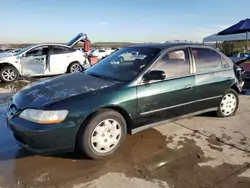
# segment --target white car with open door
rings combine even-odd
[[[89,63],[87,58],[83,51],[72,48],[79,42],[90,42],[85,34],[80,33],[78,35],[65,45],[57,44],[44,44],[32,45],[22,49],[18,51],[12,55],[0,57],[0,78],[2,82],[12,82],[16,80],[19,76],[23,77],[34,76],[43,76],[56,75],[66,73],[71,73],[81,71],[90,67],[90,63]]]

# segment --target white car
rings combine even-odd
[[[7,54],[0,56],[0,78],[2,82],[12,82],[16,80],[19,76],[23,77],[32,76],[43,76],[56,75],[66,73],[70,73],[77,72],[90,67],[88,60],[85,55],[81,50],[74,49],[73,47],[77,42],[88,40],[84,34],[80,33],[73,39],[65,45],[57,44],[44,44],[32,45],[27,47],[20,50],[15,53],[7,55]]]
[[[101,49],[94,49],[96,50],[92,50],[89,54],[89,56],[95,56],[99,59],[101,59],[108,56],[114,52],[116,50],[113,50],[109,49],[111,50]]]

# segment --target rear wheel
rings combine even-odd
[[[89,157],[95,159],[100,159],[111,155],[115,153],[121,146],[124,142],[127,130],[126,129],[126,122],[121,114],[113,110],[101,110],[94,115],[86,126],[79,131],[78,140],[78,145],[81,151],[85,153]]]
[[[71,63],[69,67],[69,71],[70,73],[79,72],[83,70],[82,66],[77,62],[73,62],[75,63]]]
[[[18,76],[18,72],[17,69],[11,66],[7,66],[3,67],[0,71],[0,77],[1,81],[6,83],[15,82],[13,81],[17,80]]]
[[[229,89],[223,97],[220,103],[220,105],[218,109],[217,114],[220,117],[227,117],[235,115],[236,112],[238,108],[239,103],[239,99],[238,94],[235,90],[231,89]]]

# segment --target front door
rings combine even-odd
[[[208,48],[196,47],[198,48],[191,48],[191,53],[193,57],[195,65],[195,93],[197,103],[196,107],[197,111],[205,109],[213,108],[218,107],[223,95],[234,82],[233,71],[229,64],[219,53],[212,49]]]
[[[48,51],[48,47],[46,46],[41,46],[43,47],[38,47],[34,48],[27,52],[22,56],[20,60],[21,68],[21,74],[24,76],[29,76],[44,75],[46,68],[46,56]]]
[[[188,114],[193,112],[192,106],[195,102],[194,98],[194,91],[193,87],[195,83],[195,78],[193,74],[191,74],[191,64],[187,48],[178,49],[169,51],[157,62],[153,66],[151,70],[159,70],[164,71],[166,75],[166,79],[161,81],[156,81],[148,83],[142,83],[137,86],[138,108],[138,127],[141,126],[166,120],[178,117],[183,115]]]

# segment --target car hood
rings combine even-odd
[[[0,57],[0,63],[2,63],[14,61],[18,61],[17,56],[15,56],[11,54],[1,54]]]
[[[105,88],[110,87],[116,84],[116,83],[108,81],[98,78],[91,76],[85,73],[80,72],[78,73],[74,73],[60,76],[35,82],[25,87],[18,92],[14,95],[12,101],[20,111],[26,108],[43,108],[49,105],[60,101],[65,99],[86,93],[104,89]]]
[[[11,53],[7,53],[3,52],[4,53],[0,53],[0,58],[1,60],[6,58],[13,57],[15,56]]]

